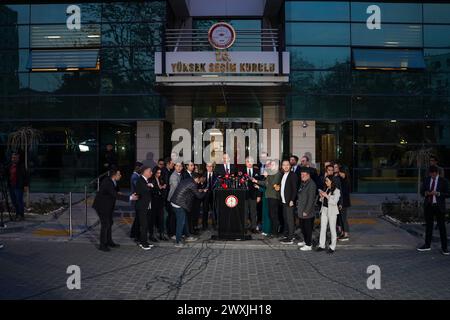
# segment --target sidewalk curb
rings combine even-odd
[[[425,235],[425,231],[418,231],[413,228],[412,228],[410,224],[404,223],[399,220],[388,215],[381,215],[379,218],[387,222],[388,222],[397,227],[408,232],[410,234],[419,238],[420,238],[424,239]],[[440,242],[440,237],[435,235],[433,235],[432,240],[432,242]],[[448,235],[447,237],[447,241],[450,241],[450,237]]]

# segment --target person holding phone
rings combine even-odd
[[[322,203],[321,210],[321,227],[319,241],[319,246],[316,251],[320,252],[325,250],[327,228],[328,224],[330,229],[331,235],[331,243],[329,247],[327,252],[331,254],[335,252],[337,240],[336,223],[339,212],[338,204],[340,199],[341,194],[334,181],[333,176],[329,175],[325,177],[325,182],[326,190],[324,191],[319,189],[320,202]]]

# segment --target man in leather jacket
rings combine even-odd
[[[186,243],[198,240],[190,236],[189,231],[187,227],[186,220],[186,212],[190,212],[192,209],[193,203],[195,199],[203,199],[207,194],[207,189],[198,189],[198,184],[200,181],[201,176],[197,173],[193,172],[191,176],[193,179],[187,179],[181,180],[173,194],[170,200],[176,215],[176,247],[179,248],[183,247],[181,240],[182,232],[186,237]]]

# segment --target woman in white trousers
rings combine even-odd
[[[321,203],[322,201],[321,214],[321,229],[320,233],[319,246],[316,251],[324,251],[326,247],[326,239],[327,227],[329,223],[331,235],[331,243],[329,247],[327,252],[331,254],[334,253],[336,247],[337,237],[336,227],[337,215],[339,214],[338,203],[341,194],[339,189],[337,189],[331,176],[327,176],[325,179],[326,191],[319,190],[320,198]]]

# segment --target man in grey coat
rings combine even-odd
[[[178,185],[181,180],[181,173],[183,169],[183,165],[181,162],[177,162],[175,165],[175,171],[170,175],[169,182],[169,191],[168,195],[167,200],[170,201]]]
[[[182,177],[181,173],[183,169],[183,164],[180,162],[176,162],[174,168],[174,172],[170,175],[169,180],[169,192],[167,196],[167,200],[170,204],[170,201],[177,187],[180,182]],[[176,221],[176,215],[171,205],[168,206],[168,210],[170,210],[169,217],[169,224],[170,228],[169,237],[171,237],[171,239],[175,239]]]
[[[297,209],[298,216],[300,220],[300,225],[304,239],[304,242],[298,242],[301,251],[312,251],[312,236],[314,224],[315,216],[316,190],[317,189],[316,184],[311,178],[310,169],[306,167],[302,167],[301,172],[301,183],[298,191],[297,200]]]

